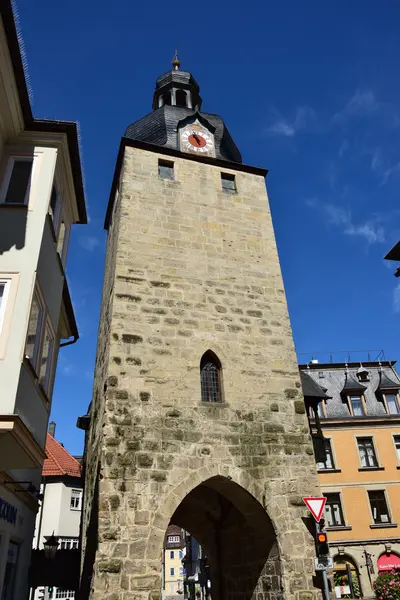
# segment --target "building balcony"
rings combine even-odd
[[[2,458],[2,469],[5,470],[38,468],[42,468],[43,462],[46,454],[18,415],[12,414],[10,415],[0,414],[0,455]]]

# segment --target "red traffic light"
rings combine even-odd
[[[322,532],[318,533],[317,539],[319,543],[326,543],[327,541],[327,535],[324,533],[320,533]]]

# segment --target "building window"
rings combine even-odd
[[[370,503],[373,520],[375,524],[390,523],[389,513],[384,491],[377,491],[368,491],[369,501]]]
[[[362,595],[359,575],[358,570],[352,558],[341,555],[334,558],[334,567],[333,578],[335,590],[335,598],[360,598]]]
[[[350,409],[350,413],[354,416],[363,416],[366,414],[365,407],[365,403],[363,397],[359,395],[351,395],[349,397]]]
[[[39,380],[46,392],[48,391],[51,378],[52,368],[52,359],[53,353],[54,339],[48,323],[47,322],[45,329],[43,345],[41,354],[40,365],[40,369]]]
[[[400,436],[394,436],[394,441],[396,454],[398,462],[400,463]]]
[[[44,307],[37,290],[35,290],[32,301],[31,309],[28,326],[28,330],[25,350],[25,354],[35,368],[37,364],[37,360],[40,350],[41,334],[44,317]]]
[[[170,559],[174,559],[174,551],[170,551]]]
[[[174,163],[170,161],[159,159],[158,164],[158,173],[160,178],[173,180],[174,178]]]
[[[3,198],[4,204],[17,205],[27,205],[29,200],[29,195],[31,183],[31,178],[33,166],[33,157],[19,157],[17,158],[11,158],[10,163],[5,178],[7,189]]]
[[[387,407],[387,412],[388,414],[397,415],[400,413],[399,407],[398,398],[397,394],[393,393],[388,393],[390,394],[385,394],[386,403]]]
[[[56,186],[54,184],[53,186],[50,201],[49,209],[49,213],[52,219],[54,230],[56,237],[58,237],[58,233],[59,223],[61,212],[61,198]]]
[[[186,91],[182,90],[177,90],[175,96],[176,102],[176,106],[181,107],[186,107],[187,105],[187,95]]]
[[[344,526],[344,521],[340,497],[340,493],[333,493],[329,494],[325,494],[327,499],[325,507],[325,512],[329,528],[330,527],[337,527]]]
[[[0,335],[1,333],[4,321],[7,301],[11,284],[11,280],[0,279]]]
[[[173,594],[174,594],[175,590],[175,584],[173,583],[171,583],[169,587],[170,589],[170,593]]]
[[[320,470],[326,470],[333,469],[335,468],[331,444],[331,440],[330,439],[326,439],[324,440],[325,452],[326,456],[324,461],[322,463],[322,461],[317,463],[317,468]]]
[[[77,538],[60,538],[59,541],[59,549],[64,549],[68,550],[73,549],[78,549],[79,545],[79,539]]]
[[[372,438],[357,438],[357,442],[361,466],[363,468],[373,468],[378,466],[377,459]]]
[[[179,575],[182,576],[184,575],[184,571],[183,567],[180,567],[179,570]]]
[[[169,537],[168,535],[167,542],[170,543],[179,543],[180,541],[180,536],[178,535],[170,535]]]
[[[181,551],[179,551],[179,559],[182,560],[183,556],[183,552]]]
[[[175,570],[174,568],[170,568],[170,576],[174,576],[175,574]]]
[[[221,365],[219,360],[213,352],[207,351],[203,356],[200,363],[201,391],[202,402],[222,402],[221,372]]]
[[[231,193],[237,191],[235,177],[235,175],[225,173],[221,173],[221,182],[223,191]]]
[[[72,489],[71,491],[71,495],[70,506],[71,510],[81,510],[82,490]]]
[[[63,266],[65,266],[70,229],[64,221],[61,221],[57,243],[57,251],[60,257]]]
[[[75,591],[70,590],[66,590],[59,588],[57,588],[55,597],[56,599],[73,600],[75,599]]]

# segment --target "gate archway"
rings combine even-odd
[[[248,492],[241,486],[227,478],[220,476],[215,476],[203,482],[188,493],[176,509],[169,524],[177,525],[192,534],[206,552],[211,569],[212,579],[211,594],[212,600],[250,600],[255,597],[259,600],[277,600],[282,597],[281,567],[275,531],[271,520],[262,505]]]

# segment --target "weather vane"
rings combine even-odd
[[[178,50],[175,50],[175,53],[172,62],[173,67],[175,70],[179,70],[180,64],[180,62],[178,58]]]

